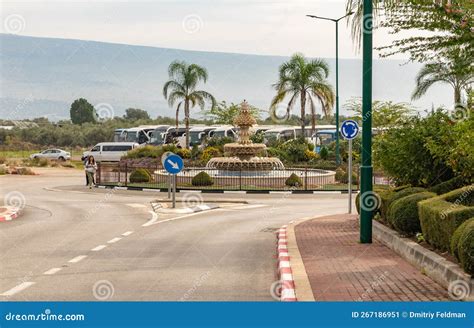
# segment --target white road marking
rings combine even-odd
[[[122,236],[126,236],[125,237],[130,235],[134,232],[132,231],[128,231],[124,233],[123,232]]]
[[[50,268],[52,269],[45,271],[47,272],[42,273],[45,275],[52,275],[62,270],[62,268]]]
[[[81,261],[88,256],[86,255],[81,255],[79,256],[78,256],[68,261],[70,263],[77,263]]]
[[[35,282],[24,282],[20,284],[5,292],[0,295],[2,296],[11,296],[31,286],[35,284]]]
[[[127,204],[126,205],[133,208],[143,208],[147,207],[146,205],[137,203],[129,203]]]
[[[239,210],[252,209],[264,207],[270,206],[266,204],[253,204],[251,205],[241,205],[231,206],[227,206],[224,208],[222,209],[227,210]]]
[[[142,227],[147,227],[151,225],[156,223],[158,219],[158,215],[153,211],[149,211],[150,214],[151,212],[152,218],[144,224],[143,223]]]
[[[107,243],[112,244],[110,243],[115,243],[122,239],[121,237],[116,237],[112,239],[107,242]]]
[[[107,247],[107,245],[100,245],[96,247],[92,249],[90,250],[92,251],[99,251]]]

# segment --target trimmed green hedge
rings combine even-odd
[[[285,184],[286,186],[295,187],[299,187],[303,185],[302,180],[294,173],[293,173],[286,179]]]
[[[465,221],[474,216],[474,207],[471,202],[474,201],[474,184],[473,185],[457,189],[446,194],[422,201],[418,205],[419,215],[421,227],[425,240],[435,247],[442,251],[450,250],[451,239],[456,229]]]
[[[386,214],[388,207],[388,201],[392,196],[394,193],[391,189],[383,188],[384,187],[380,188],[378,186],[374,186],[373,190],[380,198],[381,203],[379,209],[373,214],[379,213],[382,218],[384,219],[386,218]],[[357,212],[360,214],[360,191],[356,196],[355,200]]]
[[[474,222],[471,218],[468,223],[465,227],[461,233],[457,246],[457,250],[458,258],[464,270],[469,274],[474,274]]]
[[[150,182],[151,178],[151,176],[147,170],[139,168],[139,169],[134,170],[130,175],[129,179],[131,183],[141,183]]]
[[[454,178],[436,185],[430,188],[429,187],[429,191],[433,192],[439,195],[441,195],[462,187],[466,185],[464,178],[460,177],[456,177]]]
[[[450,250],[452,255],[458,259],[459,259],[458,251],[457,249],[459,241],[463,232],[467,225],[473,222],[474,222],[474,218],[471,218],[462,223],[455,231],[452,236],[450,244]]]
[[[212,179],[209,175],[209,174],[203,171],[201,171],[201,172],[194,176],[192,180],[192,185],[195,186],[211,186],[213,183]]]
[[[401,234],[410,236],[421,231],[420,222],[418,214],[418,209],[417,204],[421,201],[437,196],[435,193],[425,191],[403,197],[391,203],[389,212],[388,213],[388,222]]]

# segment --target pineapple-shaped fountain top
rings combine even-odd
[[[241,109],[239,114],[235,117],[234,121],[234,125],[238,126],[240,129],[239,139],[238,144],[251,144],[249,129],[255,124],[257,123],[251,112],[250,108],[245,99],[241,105]]]

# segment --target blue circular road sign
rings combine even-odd
[[[164,162],[164,167],[166,171],[172,174],[176,174],[182,171],[182,170],[184,166],[183,159],[179,156],[173,153],[169,154],[168,155],[163,162]]]
[[[359,126],[357,122],[353,120],[345,120],[341,125],[340,131],[344,139],[350,140],[356,138],[360,130]]]

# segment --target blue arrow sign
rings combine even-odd
[[[164,162],[164,167],[166,171],[172,174],[175,174],[180,173],[184,166],[183,159],[179,156],[175,154],[171,153],[173,154],[169,154],[163,162]]]
[[[340,131],[344,139],[350,140],[355,138],[358,134],[360,129],[359,126],[356,121],[352,120],[345,120],[341,125]]]

